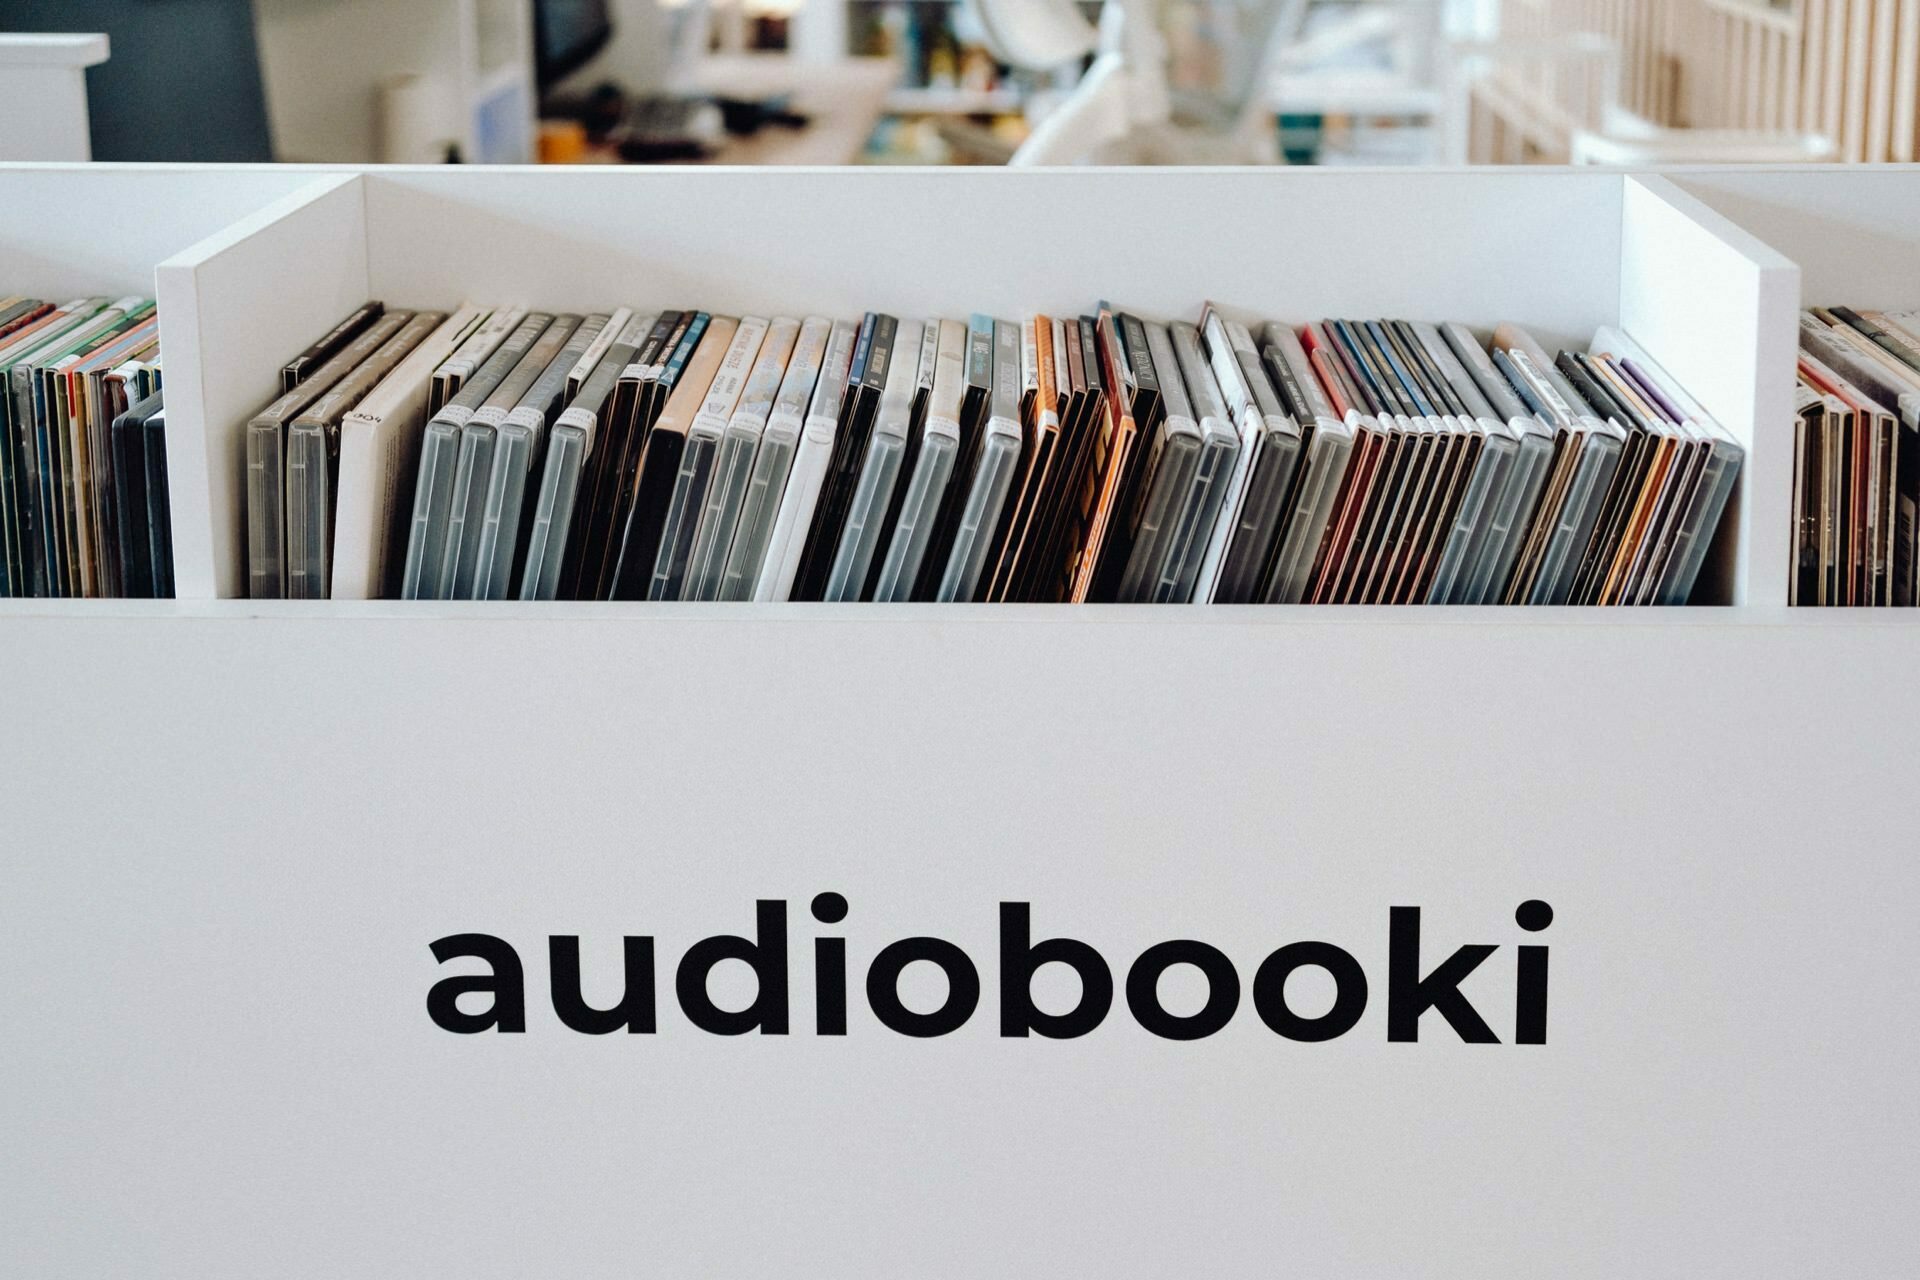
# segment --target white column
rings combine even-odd
[[[110,53],[106,34],[32,34],[0,33],[0,161],[86,161],[91,159],[85,68],[104,62]]]

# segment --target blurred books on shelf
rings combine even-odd
[[[575,98],[550,98],[547,107],[552,118],[543,123],[542,158],[550,162],[605,163],[693,162],[738,165],[844,165],[859,162],[895,79],[895,65],[887,59],[848,57],[820,63],[775,52],[702,56],[675,70],[659,95],[628,95],[607,84]]]
[[[989,115],[889,113],[873,129],[860,162],[868,164],[935,165],[1006,165],[1030,131],[1023,116],[1015,112]]]
[[[1041,74],[1013,68],[995,58],[971,8],[961,0],[847,0],[847,48],[855,56],[891,59],[899,68],[898,81],[883,103],[889,119],[874,134],[864,159],[879,162],[944,163],[1001,163],[1027,132],[1023,118],[1034,95],[1069,90],[1084,68],[1084,61]],[[1091,0],[1079,6],[1091,20],[1101,10],[1098,0]],[[984,148],[971,145],[974,140],[988,143]]]
[[[1437,159],[1442,96],[1434,79],[1435,51],[1440,41],[1439,5],[1429,0],[1407,0],[1393,4],[1313,3],[1306,8],[1299,35],[1279,54],[1268,97],[1278,119],[1281,150],[1290,164],[1431,164]]]

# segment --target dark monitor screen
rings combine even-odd
[[[612,25],[607,0],[535,0],[535,30],[538,79],[544,88],[583,65],[601,49],[611,35]]]

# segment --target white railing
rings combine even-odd
[[[1627,123],[1622,130],[1605,124],[1597,132],[1630,136],[1638,131],[1701,130],[1739,147],[1738,133],[1750,134],[1763,150],[1778,146],[1823,153],[1847,161],[1912,161],[1920,158],[1920,0],[1793,0],[1781,6],[1760,0],[1504,0],[1495,48],[1550,47],[1581,37],[1604,39],[1613,46],[1617,78],[1609,95]],[[1513,157],[1554,160],[1569,158],[1577,125],[1563,138],[1555,130],[1582,107],[1566,97],[1564,54],[1554,53],[1546,70],[1517,57],[1481,58],[1465,95],[1473,104],[1461,129],[1470,142],[1464,158],[1497,161]]]
[[[1617,45],[1603,36],[1575,34],[1555,37],[1524,37],[1452,45],[1448,67],[1448,159],[1462,163],[1568,163],[1571,140],[1576,133],[1601,129],[1616,109],[1620,69]]]

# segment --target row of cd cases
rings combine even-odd
[[[1920,604],[1920,310],[1862,311],[1838,306],[1809,308],[1799,318],[1794,430],[1792,570],[1788,603],[1799,605],[1856,606]]]
[[[411,313],[366,304],[282,369],[282,394],[248,423],[246,456],[249,589],[256,598],[562,599],[1308,603],[1680,604],[1688,602],[1744,461],[1742,449],[1619,331],[1602,330],[1592,350],[1549,353],[1520,326],[1499,325],[1489,346],[1465,326],[1394,320],[1244,323],[1208,305],[1191,321],[1159,322],[1102,305],[1079,317],[803,319],[624,310],[587,316],[479,306]]]
[[[18,294],[0,298],[0,596],[17,598],[164,597],[173,595],[171,527],[157,311],[152,298],[79,297],[63,302]]]

